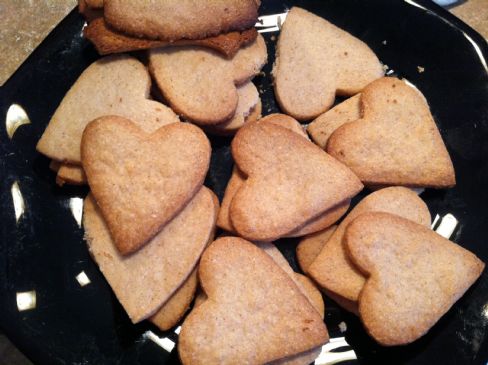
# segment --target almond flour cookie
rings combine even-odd
[[[372,212],[360,215],[346,228],[345,245],[349,257],[366,276],[367,280],[359,298],[359,307],[360,317],[368,333],[381,344],[386,346],[403,345],[414,341],[425,334],[450,308],[480,276],[485,266],[474,254],[424,226],[400,217],[385,213]]]
[[[445,188],[455,186],[454,168],[447,150],[424,97],[418,90],[395,78],[385,77],[370,84],[363,91],[360,98],[362,118],[356,121],[344,124],[333,133],[327,144],[327,152],[352,169],[365,185],[399,185],[413,187],[424,187]]]
[[[81,75],[67,93],[56,110],[36,147],[38,151],[47,156],[58,161],[77,165],[81,164],[80,150],[81,136],[87,124],[96,118],[107,115],[118,115],[132,120],[146,132],[152,132],[164,125],[179,122],[178,118],[172,110],[163,104],[152,100],[148,100],[151,82],[149,73],[141,62],[132,57],[125,55],[117,55],[103,58],[91,64]]]
[[[165,126],[150,134],[146,133],[129,120],[119,117],[107,116],[95,120],[86,127],[82,137],[81,150],[83,165],[93,195],[98,204],[113,238],[115,245],[122,254],[128,254],[137,250],[152,238],[169,222],[175,217],[201,188],[209,166],[211,149],[208,139],[198,127],[187,123],[176,123]]]
[[[383,68],[373,51],[363,42],[325,20],[301,8],[293,7],[289,12],[281,30],[277,46],[275,66],[273,72],[275,83],[275,95],[283,111],[299,120],[310,120],[320,115],[330,108],[334,101],[336,93],[340,95],[353,95],[359,92],[372,81],[383,76]]]
[[[369,195],[359,202],[340,224],[326,243],[319,254],[309,267],[308,272],[316,283],[326,291],[340,305],[342,298],[350,304],[357,301],[366,279],[349,260],[344,247],[343,238],[347,225],[354,219],[365,212],[378,211],[385,212],[401,216],[428,227],[431,220],[429,211],[426,205],[412,190],[402,187],[391,187],[379,190]]]
[[[257,22],[259,2],[252,0],[201,1],[185,0],[162,0],[144,1],[122,0],[104,0],[104,17],[111,26],[125,33],[140,37],[173,41],[181,39],[201,39],[235,30],[240,31],[250,28]]]
[[[205,252],[201,260],[199,271],[201,284],[208,298],[190,313],[184,322],[180,333],[178,351],[183,364],[226,364],[235,363],[238,358],[240,363],[267,363],[314,349],[328,341],[328,334],[324,323],[318,313],[285,272],[263,251],[251,243],[236,237],[224,237],[213,242]]]
[[[351,171],[331,157],[318,147],[295,133],[285,128],[261,120],[245,126],[238,131],[232,142],[232,154],[239,169],[248,177],[235,194],[230,205],[230,218],[235,229],[241,236],[254,241],[273,241],[301,227],[306,223],[354,196],[362,189],[362,185]]]
[[[208,49],[201,47],[173,47],[154,50],[149,50],[149,64],[150,70],[160,90],[164,97],[175,111],[186,119],[203,126],[214,125],[226,122],[235,115],[238,102],[237,86],[247,82],[258,73],[267,60],[266,45],[262,36],[258,35],[255,41],[240,49],[232,59],[227,59]]]

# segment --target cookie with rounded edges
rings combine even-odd
[[[322,114],[332,106],[336,95],[353,95],[359,92],[368,84],[374,80],[380,78],[384,73],[382,66],[375,54],[365,43],[318,16],[298,7],[293,7],[288,14],[281,30],[277,45],[275,66],[273,70],[275,95],[282,110],[286,113],[299,120],[310,120]]]
[[[347,210],[350,202],[346,200],[335,207],[323,213],[316,218],[307,222],[301,227],[295,229],[287,234],[286,237],[293,237],[302,236],[325,228],[329,226],[339,219]],[[229,211],[231,202],[236,192],[246,179],[245,175],[234,165],[233,172],[226,188],[221,208],[217,222],[218,226],[226,231],[236,233],[230,218]],[[307,139],[309,139],[302,126],[293,118],[283,114],[271,114],[261,118],[261,121],[281,126],[290,130]]]
[[[338,226],[317,257],[308,268],[308,273],[318,285],[328,292],[356,303],[365,281],[365,277],[350,261],[346,253],[343,242],[343,237],[347,226],[354,219],[365,212],[378,211],[398,215],[416,222],[426,227],[430,227],[431,220],[430,213],[427,206],[417,194],[410,189],[402,187],[389,187],[377,191],[367,196],[357,204]]]
[[[245,83],[258,73],[267,60],[266,45],[262,36],[258,35],[255,41],[240,49],[232,59],[227,59],[213,51],[202,47],[174,47],[159,49],[153,49],[149,51],[149,67],[161,93],[175,111],[186,119],[200,125],[214,125],[225,122],[234,116],[238,102],[238,95],[236,86]]]
[[[131,319],[135,323],[151,316],[166,302],[187,278],[194,268],[213,232],[216,216],[215,204],[211,193],[207,188],[203,187],[183,210],[140,250],[129,256],[122,256],[114,244],[107,226],[95,201],[91,195],[85,199],[83,221],[85,236],[91,254],[119,300]]]
[[[287,261],[273,243],[257,243],[257,246],[265,251],[289,276],[323,318],[325,313],[324,301],[320,292],[312,281],[305,276],[294,272]],[[322,348],[320,345],[319,347],[304,352],[271,362],[268,364],[281,365],[307,365],[314,362],[315,359],[320,355]],[[206,294],[200,289],[195,299],[194,308],[195,308],[204,302],[207,298]]]
[[[261,120],[245,126],[238,131],[232,142],[231,148],[233,157],[238,167],[247,177],[232,199],[230,206],[230,218],[235,229],[241,236],[254,241],[272,241],[284,236],[325,212],[337,206],[357,194],[363,186],[354,174],[346,167],[337,161],[311,142],[285,128]]]
[[[202,256],[199,269],[200,282],[208,298],[188,315],[183,324],[179,338],[178,351],[183,364],[224,364],[235,363],[237,358],[240,363],[265,363],[314,349],[328,341],[327,330],[319,314],[286,273],[276,264],[270,256],[251,243],[237,237],[224,237],[213,242]]]
[[[447,188],[455,185],[455,176],[452,162],[426,101],[420,91],[393,77],[386,77],[375,81],[364,89],[360,98],[362,118],[356,121],[344,124],[333,133],[327,144],[327,152],[351,168],[365,185],[398,185],[416,187]]]
[[[360,103],[360,94],[358,94],[346,100],[319,116],[307,126],[307,131],[314,143],[315,143],[323,149],[326,149],[327,143],[334,131],[344,124],[350,122],[357,120],[361,118]]]
[[[116,246],[122,254],[128,254],[137,250],[160,231],[162,227],[177,215],[199,190],[202,185],[209,166],[211,147],[206,135],[196,126],[186,123],[175,123],[164,126],[149,135],[127,119],[115,116],[107,116],[96,119],[86,127],[82,137],[81,152],[83,165],[91,191],[101,210]]]
[[[151,82],[149,74],[144,65],[134,58],[126,55],[119,55],[106,57],[94,62],[83,72],[64,97],[51,119],[36,147],[39,152],[53,159],[63,162],[79,165],[81,164],[80,148],[81,136],[87,124],[96,118],[107,115],[118,115],[132,120],[141,128],[147,132],[152,132],[164,125],[180,121],[177,116],[170,108],[163,104],[149,99]]]
[[[437,322],[480,276],[486,265],[471,252],[452,242],[426,227],[406,219],[386,213],[371,212],[360,215],[347,227],[345,235],[345,246],[349,257],[367,277],[366,282],[359,298],[359,307],[360,317],[367,331],[376,341],[385,346],[402,345],[412,342],[422,336]]]
[[[104,17],[111,26],[125,33],[140,37],[173,41],[181,39],[200,39],[235,30],[240,31],[254,26],[257,21],[259,3],[253,0],[202,1],[182,0],[137,1],[127,0],[104,0]]]

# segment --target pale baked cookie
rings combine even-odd
[[[316,258],[309,267],[307,271],[314,281],[328,293],[341,297],[348,301],[357,302],[359,295],[366,279],[349,260],[344,249],[343,240],[344,233],[348,224],[362,213],[374,211],[385,212],[398,215],[416,222],[426,227],[430,226],[431,219],[429,211],[425,203],[412,190],[402,187],[391,187],[376,191],[361,200],[339,225]],[[332,298],[341,304],[340,299]]]
[[[336,93],[340,95],[353,95],[359,92],[368,84],[383,75],[383,68],[373,51],[363,42],[325,20],[301,8],[293,7],[289,12],[281,30],[277,46],[276,61],[273,72],[275,83],[275,95],[283,111],[299,120],[310,120],[327,111],[334,102]]]
[[[230,205],[230,218],[235,229],[241,236],[254,241],[273,241],[301,227],[306,223],[354,196],[362,189],[362,185],[353,173],[314,144],[286,128],[259,120],[245,126],[238,131],[232,142],[232,154],[237,165],[247,178],[235,194]]]
[[[328,332],[319,314],[286,273],[275,263],[271,257],[250,242],[234,237],[224,237],[213,242],[202,256],[199,271],[201,284],[208,298],[188,315],[183,324],[179,338],[178,351],[183,364],[228,364],[237,362],[262,364],[314,349],[328,341]]]
[[[215,204],[211,192],[206,188],[202,188],[186,207],[145,246],[130,256],[122,256],[115,246],[107,226],[95,201],[91,195],[85,199],[83,221],[87,243],[91,254],[119,300],[131,319],[135,323],[151,316],[166,302],[187,278],[194,268],[209,239],[213,233],[216,216]]]
[[[235,85],[243,85],[258,73],[267,60],[266,45],[262,36],[258,35],[255,41],[240,49],[232,59],[227,59],[208,49],[201,47],[174,47],[149,50],[149,68],[162,94],[174,110],[185,118],[199,125],[214,125],[226,122],[234,116],[238,103],[238,93]]]
[[[177,215],[200,189],[209,167],[211,148],[206,135],[196,126],[186,123],[175,123],[165,126],[150,134],[146,133],[129,120],[120,117],[106,116],[95,120],[88,125],[83,134],[81,148],[83,166],[92,192],[106,221],[116,246],[122,254],[128,254],[137,250],[154,236]]]
[[[147,132],[152,132],[164,125],[180,121],[175,113],[165,105],[152,100],[148,100],[151,82],[149,74],[144,65],[134,58],[126,55],[118,55],[103,58],[91,64],[81,75],[66,94],[51,119],[36,147],[39,152],[53,159],[63,162],[81,165],[80,148],[81,136],[87,124],[96,118],[107,115],[117,115],[133,120],[141,128]]]
[[[327,144],[327,152],[351,168],[365,185],[398,185],[416,187],[447,188],[455,185],[455,176],[452,162],[426,101],[420,91],[395,78],[385,77],[370,84],[363,91],[360,98],[362,118],[356,121],[344,124],[333,133]]]
[[[200,39],[235,30],[240,31],[252,27],[257,21],[259,4],[254,0],[229,0],[223,1],[219,0],[207,1],[181,0],[160,0],[144,1],[122,0],[104,0],[104,16],[107,22],[115,28],[121,31],[135,36],[173,41],[181,39]]]
[[[349,256],[365,275],[367,279],[359,299],[359,307],[360,317],[367,331],[376,341],[385,346],[402,345],[412,342],[425,334],[450,308],[480,276],[485,266],[473,253],[450,241],[426,227],[400,217],[385,213],[372,212],[360,215],[346,229],[345,246]]]
[[[317,217],[305,223],[300,227],[295,228],[293,231],[287,233],[285,237],[297,237],[321,230],[329,226],[339,219],[348,209],[350,201],[346,200],[336,206],[324,212]],[[235,230],[230,219],[229,209],[232,199],[239,188],[245,182],[246,178],[242,172],[235,166],[227,186],[222,203],[222,207],[219,214],[217,225],[221,228],[229,232],[235,233]],[[260,119],[261,122],[266,122],[280,126],[288,129],[307,139],[309,138],[304,131],[303,127],[293,118],[283,114],[272,114]]]

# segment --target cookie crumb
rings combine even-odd
[[[425,70],[425,68],[421,66],[417,66],[417,69],[419,73],[423,73]]]
[[[383,40],[382,43],[383,45],[387,45],[387,41],[385,40]]]
[[[276,36],[272,35],[270,39],[272,39],[270,40],[274,42],[276,40]]]
[[[343,321],[344,322],[340,322],[338,325],[340,332],[343,333],[347,331],[347,326],[345,322]]]
[[[383,66],[383,70],[386,72],[388,69],[389,68],[388,65],[384,64]]]

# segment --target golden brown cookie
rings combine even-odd
[[[344,124],[361,118],[360,105],[360,94],[357,94],[317,117],[317,118],[307,126],[307,131],[313,141],[322,148],[326,149],[328,140],[334,131]]]
[[[353,173],[312,143],[288,129],[261,120],[245,126],[238,131],[232,142],[232,154],[239,169],[248,177],[235,194],[230,205],[230,217],[235,230],[242,236],[253,241],[273,241],[303,226],[304,224],[355,195],[362,189],[362,185]]]
[[[455,185],[454,169],[450,157],[424,97],[418,90],[395,78],[385,77],[370,84],[363,91],[360,98],[362,118],[356,121],[345,124],[336,130],[329,139],[327,146],[327,152],[351,168],[366,185],[398,185],[416,187],[428,187],[443,188]]]
[[[208,299],[190,313],[184,322],[180,333],[178,351],[183,364],[227,364],[237,362],[262,364],[307,351],[322,345],[329,340],[326,327],[318,313],[285,272],[263,251],[251,243],[236,237],[224,237],[213,242],[202,256],[199,271],[200,281]]]
[[[287,234],[286,237],[297,237],[321,230],[329,226],[339,219],[348,209],[350,202],[351,201],[347,200],[329,210],[324,212],[317,217],[307,222],[302,226],[295,229]],[[222,207],[219,214],[217,225],[221,228],[229,232],[235,233],[235,230],[230,219],[229,210],[230,204],[236,192],[246,179],[242,172],[235,166],[227,186],[222,203]],[[261,118],[260,122],[266,122],[280,126],[288,129],[307,139],[309,138],[304,131],[303,127],[293,118],[283,114],[271,114]]]
[[[241,32],[237,31],[227,33],[223,33],[209,38],[190,40],[180,40],[172,42],[163,40],[157,40],[134,37],[115,30],[108,25],[103,18],[99,18],[92,21],[83,29],[83,36],[92,42],[99,54],[104,55],[113,53],[117,53],[169,46],[177,46],[190,45],[206,47],[210,48],[218,52],[227,57],[233,57],[239,49],[255,40],[257,36],[257,32],[255,28],[248,29]]]
[[[125,33],[140,37],[173,41],[181,39],[200,39],[231,31],[240,31],[250,28],[257,22],[259,4],[254,0],[199,1],[187,0],[163,0],[143,1],[121,0],[104,0],[104,15],[107,22],[115,28]]]
[[[307,273],[308,269],[311,264],[316,258],[321,251],[324,246],[336,229],[338,225],[332,225],[324,230],[308,235],[302,238],[296,248],[296,254],[298,263],[301,269],[305,273]]]
[[[154,314],[172,295],[191,273],[210,237],[213,233],[216,216],[215,205],[211,192],[206,188],[202,188],[188,205],[161,231],[145,246],[131,256],[122,256],[116,248],[100,211],[91,194],[85,199],[83,221],[86,238],[90,252],[124,308],[133,322],[138,322]]]
[[[236,86],[245,83],[258,73],[267,60],[266,45],[262,36],[258,35],[255,41],[240,49],[232,59],[227,59],[213,51],[202,47],[174,47],[149,50],[149,64],[150,70],[162,94],[176,112],[192,122],[202,125],[213,125],[226,122],[235,115],[238,102],[238,95]]]
[[[383,75],[383,68],[377,57],[367,45],[350,34],[338,28],[324,19],[298,7],[293,7],[289,12],[281,30],[277,46],[275,66],[273,72],[276,97],[283,111],[299,120],[307,120],[315,118],[330,108],[334,102],[336,93],[340,95],[353,95],[359,92],[368,84]]]
[[[385,213],[371,212],[360,215],[346,229],[345,244],[348,255],[368,278],[359,298],[360,317],[367,331],[377,341],[384,346],[403,345],[412,342],[425,334],[450,308],[480,276],[485,266],[474,254],[424,226],[403,218]]]
[[[55,112],[37,145],[37,150],[50,158],[63,162],[81,165],[80,144],[83,131],[88,123],[97,118],[106,115],[118,115],[132,120],[147,132],[152,132],[166,124],[178,122],[178,118],[172,110],[159,102],[148,100],[151,83],[149,73],[141,62],[127,55],[118,55],[103,58],[91,64],[81,75],[73,85],[63,99]]]
[[[404,217],[429,228],[431,219],[429,211],[426,205],[412,190],[402,187],[391,187],[379,190],[369,195],[359,202],[340,224],[326,243],[317,257],[308,268],[308,273],[319,286],[331,293],[350,301],[356,302],[366,279],[349,260],[344,249],[343,238],[346,227],[356,217],[366,212],[377,211],[386,212]],[[340,304],[340,300],[335,300]]]
[[[114,116],[106,116],[95,120],[86,127],[82,137],[81,150],[83,166],[92,192],[106,221],[116,246],[122,254],[128,254],[137,250],[160,231],[167,223],[177,215],[199,190],[202,185],[209,166],[211,147],[206,135],[196,126],[186,123],[175,123],[165,126],[150,134],[146,133],[129,120]]]

